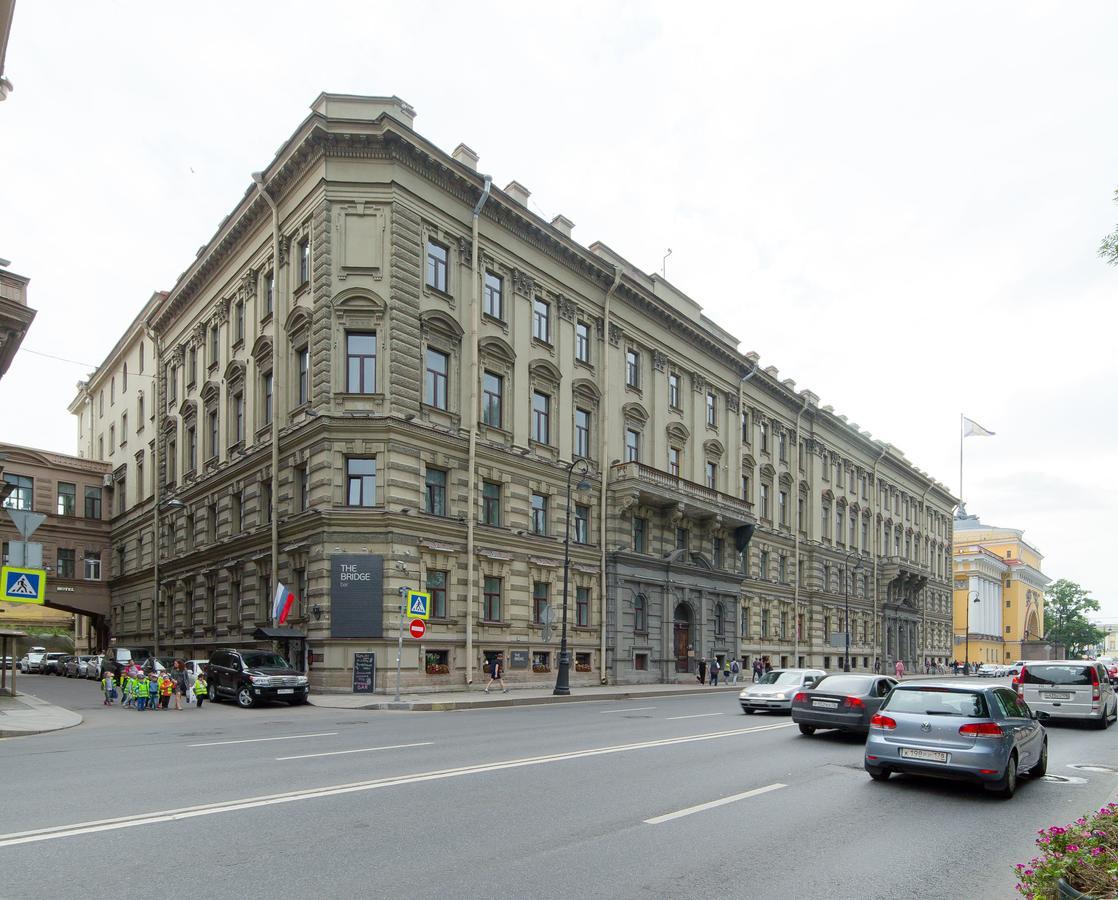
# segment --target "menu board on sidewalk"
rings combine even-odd
[[[375,678],[375,652],[356,652],[354,656],[352,683],[352,693],[373,693]]]

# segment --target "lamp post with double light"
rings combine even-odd
[[[584,478],[590,472],[590,465],[584,457],[577,457],[567,466],[566,491],[566,512],[564,534],[564,556],[561,640],[558,672],[553,695],[570,695],[569,679],[570,665],[570,657],[567,640],[569,572],[570,558],[570,536],[572,477],[577,468],[581,477],[577,487],[581,491],[590,490],[591,484]]]
[[[850,565],[850,559],[854,557],[857,561],[853,568],[853,572],[861,569],[860,553],[854,552],[846,555],[844,570],[845,607],[844,620],[845,648],[843,672],[850,672],[850,613],[849,604],[850,582],[852,573]]]

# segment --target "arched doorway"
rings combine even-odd
[[[1039,627],[1036,610],[1034,609],[1029,611],[1026,623],[1024,636],[1026,640],[1036,640],[1040,638]]]
[[[689,669],[689,649],[691,645],[691,629],[692,619],[690,607],[684,603],[679,603],[676,608],[674,614],[674,645],[676,660],[676,673],[686,673]]]

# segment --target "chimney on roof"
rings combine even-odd
[[[795,392],[795,386],[796,382],[792,378],[788,378],[783,380],[782,384],[790,390]]]
[[[806,400],[809,406],[815,407],[818,406],[819,401],[819,397],[809,390],[804,390],[800,392],[800,396]]]
[[[455,149],[452,154],[452,158],[461,164],[476,172],[479,160],[478,154],[462,142]]]
[[[531,192],[517,181],[513,180],[503,189],[514,201],[523,206],[527,207],[528,200]]]
[[[778,368],[774,366],[767,366],[763,371],[774,379],[777,379],[779,372]]]
[[[759,354],[754,351],[751,351],[745,354],[745,358],[749,360],[752,364],[756,366],[760,360]]]
[[[551,221],[551,225],[568,237],[572,237],[572,230],[575,224],[566,217],[561,214],[554,217]]]

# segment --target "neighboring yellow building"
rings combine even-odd
[[[1012,662],[1019,659],[1048,657],[1048,646],[1044,641],[1044,590],[1051,580],[1040,570],[1043,558],[1037,549],[1025,541],[1022,530],[983,525],[977,516],[966,515],[964,508],[954,520],[954,589],[953,593],[955,658],[962,663],[967,655],[969,606],[969,657],[972,662]]]

